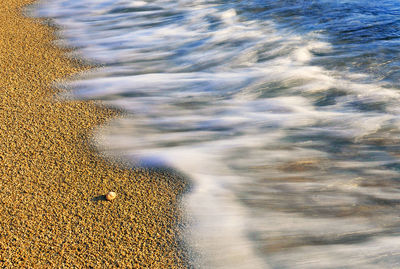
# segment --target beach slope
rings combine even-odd
[[[19,268],[102,267],[113,268],[118,266],[124,268],[187,268],[184,252],[179,246],[177,225],[181,217],[178,205],[179,196],[186,187],[183,180],[164,171],[150,171],[146,169],[128,169],[100,158],[90,145],[91,133],[95,127],[116,116],[117,112],[90,101],[62,101],[57,95],[62,89],[55,88],[53,84],[88,68],[75,59],[66,58],[67,50],[58,48],[54,43],[56,36],[53,29],[38,19],[25,18],[21,13],[24,6],[33,2],[33,0],[1,0],[0,6],[0,268]],[[109,191],[115,191],[118,196],[113,202],[106,201],[103,196]]]

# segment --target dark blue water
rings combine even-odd
[[[399,78],[399,59],[398,55],[399,51],[400,19],[400,1],[337,1],[329,0],[327,1],[255,1],[250,5],[245,1],[241,3],[240,11],[245,17],[256,19],[264,18],[268,19],[272,18],[279,23],[279,28],[297,33],[306,34],[315,30],[324,35],[324,41],[329,42],[333,48],[332,53],[317,56],[324,56],[319,63],[341,71],[362,72],[367,73],[377,79],[389,81]],[[330,60],[333,55],[335,60]]]
[[[103,64],[103,68],[96,70],[69,84],[76,98],[103,100],[106,104],[122,107],[129,115],[98,129],[98,149],[109,155],[121,155],[140,165],[171,166],[185,173],[194,183],[193,191],[185,197],[183,204],[191,224],[184,237],[195,253],[196,266],[202,268],[395,268],[400,266],[399,219],[400,191],[400,116],[399,67],[400,1],[267,1],[155,0],[149,1],[115,0],[48,0],[36,11],[39,15],[53,18],[62,27],[61,36],[67,44],[76,47],[78,56]]]

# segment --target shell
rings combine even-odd
[[[115,199],[117,195],[115,192],[108,192],[106,195],[106,200],[111,201]]]

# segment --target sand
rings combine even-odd
[[[180,197],[187,186],[184,180],[171,172],[139,168],[129,169],[101,158],[91,146],[92,130],[97,126],[118,115],[116,111],[103,107],[94,101],[62,101],[57,96],[63,89],[54,88],[54,81],[60,81],[89,68],[77,60],[65,57],[67,50],[54,46],[56,36],[53,29],[37,19],[26,18],[21,15],[21,8],[34,0],[1,0],[0,5],[0,268],[82,268],[113,268],[118,266],[122,268],[188,268],[185,251],[180,247],[178,226],[181,222],[182,215],[178,206]],[[114,201],[106,201],[103,196],[110,191],[115,191],[118,195]]]

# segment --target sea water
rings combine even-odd
[[[77,48],[78,55],[104,66],[69,84],[76,98],[102,100],[108,105],[120,107],[129,113],[125,118],[116,120],[98,131],[99,149],[107,153],[123,155],[139,165],[172,167],[184,173],[193,183],[193,188],[184,198],[183,205],[191,220],[184,238],[196,257],[194,261],[197,268],[400,268],[400,116],[400,0],[371,1],[367,0],[231,0],[47,0],[37,9],[38,15],[53,18],[61,28],[61,36],[68,45]]]

